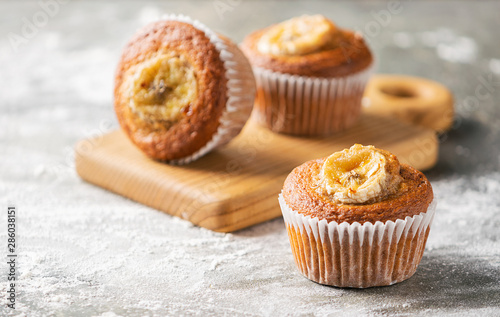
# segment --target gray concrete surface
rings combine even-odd
[[[389,2],[267,1],[71,1],[47,7],[51,0],[33,1],[0,1],[0,229],[0,315],[31,316],[161,316],[169,315],[238,316],[302,315],[385,316],[500,316],[500,63],[498,2],[474,1],[399,2],[400,11],[387,15]],[[415,276],[395,286],[362,290],[340,289],[318,285],[302,277],[295,269],[282,218],[232,234],[213,233],[85,183],[75,174],[71,150],[77,140],[105,133],[117,127],[112,105],[113,72],[122,47],[138,27],[168,12],[185,13],[239,42],[249,31],[304,13],[323,13],[342,26],[363,31],[378,58],[378,72],[416,75],[436,80],[448,86],[454,92],[457,115],[455,127],[441,137],[439,164],[426,173],[431,181],[438,201],[437,213],[422,262]],[[15,311],[7,307],[7,204],[17,206],[17,298]]]

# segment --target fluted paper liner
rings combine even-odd
[[[184,158],[168,161],[168,163],[181,165],[189,163],[201,157],[216,148],[226,144],[239,133],[249,118],[252,111],[255,94],[255,81],[250,64],[246,58],[236,45],[218,35],[203,24],[186,16],[173,14],[163,17],[164,20],[173,20],[187,23],[204,32],[218,51],[225,68],[225,74],[227,81],[227,101],[225,109],[221,115],[218,129],[210,141],[206,143],[203,147],[194,153]]]
[[[334,78],[320,78],[285,74],[257,67],[253,68],[254,73],[257,84],[257,93],[254,112],[252,119],[276,132],[297,135],[309,136],[328,135],[345,129],[353,125],[361,114],[361,101],[365,87],[371,75],[373,68],[373,62],[369,67],[350,75]]]
[[[321,220],[302,215],[289,208],[280,193],[279,200],[296,265],[301,273],[308,278],[318,283],[340,287],[364,288],[368,287],[389,285],[400,282],[409,278],[414,274],[421,259],[434,215],[436,203],[432,202],[425,213],[392,221],[360,224],[356,222],[351,224],[344,222],[339,224],[333,221],[328,223],[325,219]]]

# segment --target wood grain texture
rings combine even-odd
[[[151,160],[132,144],[121,130],[97,138],[82,140],[76,146],[76,170],[84,180],[164,212],[190,221],[196,225],[220,232],[230,232],[281,216],[278,199],[285,178],[292,169],[308,160],[323,157],[357,143],[372,145],[393,152],[402,161],[422,170],[432,167],[437,162],[438,142],[434,131],[399,122],[394,119],[365,114],[355,126],[346,131],[327,138],[302,138],[276,134],[251,122],[247,123],[242,133],[225,147],[215,151],[190,164],[183,166],[173,166]]]

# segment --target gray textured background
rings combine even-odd
[[[475,1],[401,2],[402,13],[390,15],[388,23],[377,22],[376,13],[387,9],[388,2],[230,1],[72,1],[52,8],[54,14],[45,21],[39,1],[0,1],[0,203],[3,211],[9,202],[18,206],[18,297],[16,311],[6,308],[6,246],[0,245],[1,315],[56,316],[270,315],[344,315],[348,316],[385,315],[414,316],[457,315],[500,316],[500,79],[500,6],[498,2]],[[416,75],[436,80],[448,86],[455,95],[457,118],[454,128],[441,137],[439,165],[426,173],[431,181],[438,201],[437,213],[422,262],[415,276],[396,286],[363,290],[350,290],[321,286],[302,277],[295,269],[282,218],[232,234],[220,234],[201,229],[83,182],[74,172],[72,148],[77,140],[106,133],[118,126],[112,108],[113,72],[122,47],[137,28],[167,12],[187,14],[239,42],[249,31],[304,13],[323,13],[342,26],[363,31],[378,58],[378,72]],[[6,210],[0,215],[0,244],[6,244]],[[34,18],[40,18],[39,27],[23,35],[23,27]],[[494,81],[490,88],[483,85],[484,79]],[[12,43],[12,33],[24,38]]]

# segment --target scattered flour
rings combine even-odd
[[[439,29],[412,34],[407,32],[396,32],[393,36],[393,41],[396,46],[404,49],[408,49],[420,45],[426,47],[435,49],[438,57],[443,60],[453,63],[473,63],[477,61],[478,49],[476,41],[469,37],[457,35],[453,30],[445,28],[439,28]]]
[[[355,316],[390,315],[455,315],[459,314],[498,315],[499,295],[500,241],[500,159],[494,158],[495,167],[476,175],[453,174],[431,180],[438,200],[437,212],[424,257],[415,277],[402,284],[386,288],[356,291],[326,287],[310,282],[296,271],[283,222],[278,219],[231,234],[216,233],[196,227],[186,221],[164,214],[83,182],[75,173],[71,154],[76,141],[85,136],[88,129],[96,129],[103,120],[115,122],[111,105],[113,74],[124,37],[118,38],[116,29],[103,30],[112,43],[102,43],[91,46],[84,40],[71,38],[81,33],[57,33],[49,25],[14,59],[4,38],[0,38],[0,68],[5,76],[0,77],[2,92],[0,124],[7,135],[0,134],[0,147],[9,154],[0,156],[0,204],[14,203],[18,206],[19,264],[17,309],[14,313],[6,308],[6,282],[0,283],[0,316],[142,316],[197,315],[212,316],[229,315],[256,316],[307,314]],[[479,53],[475,41],[445,28],[418,34],[399,32],[393,38],[394,44],[405,49],[420,45],[435,49],[440,59],[459,63],[474,63]],[[131,17],[121,17],[121,26],[148,21],[158,14],[156,7],[146,7]],[[451,148],[458,158],[467,159],[475,153],[463,144]],[[500,60],[491,58],[488,65],[493,73],[500,74]],[[71,26],[73,14],[60,23]],[[0,229],[0,241],[6,241],[6,231]],[[0,217],[0,228],[6,228],[5,217]],[[203,15],[207,8],[200,5],[198,14]],[[94,16],[95,9],[88,10],[85,17]],[[0,268],[3,277],[7,269],[4,263]],[[108,10],[111,20],[113,11]]]

